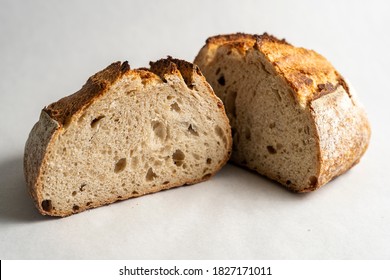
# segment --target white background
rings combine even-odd
[[[390,73],[390,11],[387,1],[210,1],[38,1],[0,0],[0,259],[248,259],[390,259],[390,200],[389,167]],[[40,216],[27,193],[24,181],[22,163],[24,144],[43,107],[78,90],[89,76],[116,60],[128,60],[132,68],[147,66],[149,62],[169,55],[192,61],[208,36],[239,31],[260,34],[266,31],[295,45],[313,49],[327,57],[340,72],[351,81],[367,111],[372,127],[372,137],[369,149],[359,165],[314,193],[297,195],[262,177],[232,165],[226,165],[212,180],[197,185],[179,188],[118,203],[61,219]]]

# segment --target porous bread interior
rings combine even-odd
[[[66,215],[119,200],[207,179],[225,162],[230,143],[230,129],[224,116],[217,104],[217,99],[210,94],[209,89],[199,88],[189,89],[181,79],[177,78],[166,84],[156,77],[146,82],[136,75],[127,75],[112,86],[110,90],[81,113],[74,115],[69,125],[62,130],[47,151],[46,164],[42,169],[41,205],[43,210],[52,214]]]
[[[248,49],[245,54],[229,46],[224,46],[211,50],[206,55],[204,48],[195,61],[199,66],[216,93],[224,103],[232,127],[233,139],[233,151],[231,160],[238,164],[245,166],[281,183],[291,189],[297,191],[316,186],[318,169],[318,149],[315,139],[315,128],[308,108],[304,108],[297,103],[291,90],[284,81],[276,73],[272,66],[259,51],[252,48]]]

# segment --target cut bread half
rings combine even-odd
[[[40,213],[55,216],[67,216],[87,209],[162,190],[203,181],[211,177],[225,164],[229,157],[232,143],[229,123],[222,104],[202,75],[198,67],[190,63],[170,58],[151,63],[151,68],[131,70],[127,63],[116,62],[89,78],[81,90],[50,105],[42,110],[40,118],[31,131],[25,147],[24,166],[27,185]]]
[[[237,34],[222,35],[209,38],[197,56],[195,61],[216,93],[224,102],[232,128],[233,138],[233,146],[232,161],[256,171],[282,184],[293,191],[304,192],[315,190],[337,176],[345,172],[358,162],[368,147],[370,135],[370,128],[366,115],[357,102],[344,79],[325,58],[313,51],[292,46],[285,41],[266,34],[260,35]]]

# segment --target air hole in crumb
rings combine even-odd
[[[219,67],[216,71],[215,75],[216,74],[217,76],[220,72],[221,68]]]
[[[223,75],[218,79],[218,83],[223,86],[225,85],[225,79]]]
[[[167,100],[170,100],[174,98],[173,96],[169,95],[167,96]]]
[[[87,201],[86,206],[90,206],[92,203],[93,202],[88,202]]]
[[[209,173],[205,174],[202,178],[202,180],[206,180],[210,178],[211,177],[211,173]]]
[[[269,128],[271,129],[275,128],[276,125],[275,122],[273,122],[269,124]]]
[[[216,133],[218,137],[222,139],[225,145],[227,145],[227,140],[224,134],[224,132],[222,128],[218,125],[216,125],[215,128],[215,133]]]
[[[51,200],[43,200],[41,204],[43,210],[49,212],[53,209],[52,202]]]
[[[188,130],[192,135],[199,136],[199,133],[197,132],[192,124],[190,124],[188,128]]]
[[[148,170],[145,179],[146,177],[146,181],[151,181],[158,177],[155,173],[154,173],[152,168],[149,168]]]
[[[270,146],[267,146],[267,149],[270,154],[276,154],[277,151],[276,150],[272,145],[268,145]]]
[[[76,196],[77,194],[76,190],[75,192],[74,190],[72,193],[72,196]]]
[[[249,127],[246,127],[245,130],[245,136],[246,140],[250,141],[251,139],[251,132]]]
[[[289,181],[288,179],[286,182],[286,185],[290,185],[291,183],[290,179]]]
[[[195,159],[198,160],[200,159],[200,156],[197,154],[193,154],[195,153],[192,154]]]
[[[81,208],[77,205],[74,205],[72,209],[74,210],[72,211],[77,211]]]
[[[174,162],[175,165],[180,166],[182,165],[185,158],[185,154],[179,149],[177,150],[173,153],[172,158]]]
[[[120,161],[119,159],[115,165],[114,172],[117,173],[118,173],[124,170],[126,166],[126,158],[121,158]]]
[[[79,189],[80,191],[84,191],[85,189],[86,184],[84,183],[82,184],[81,185]]]
[[[181,110],[181,109],[177,103],[175,102],[170,105],[171,109],[172,110],[178,112],[182,111]]]
[[[138,195],[139,193],[138,192],[134,190],[133,192],[132,190],[132,195]]]
[[[211,164],[212,160],[211,158],[207,158],[206,162],[207,164]]]
[[[313,187],[317,185],[318,180],[316,176],[312,176],[309,178],[310,186],[312,186]]]
[[[161,140],[165,140],[166,136],[166,131],[165,126],[162,122],[158,121],[152,121],[152,123],[151,123],[153,131],[156,137],[160,138]]]
[[[126,95],[128,95],[132,94],[136,92],[136,89],[126,89]]]
[[[96,118],[92,120],[90,124],[92,128],[95,128],[99,122],[99,121],[105,117],[106,116],[102,115],[98,117],[96,117]]]
[[[163,185],[166,185],[170,183],[170,181],[165,181],[164,180]]]

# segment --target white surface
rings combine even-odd
[[[0,0],[0,259],[78,258],[109,259],[189,258],[193,259],[234,258],[281,259],[390,259],[390,230],[389,141],[390,99],[389,66],[390,62],[389,9],[386,1],[365,1],[364,5],[356,1],[259,1],[30,1]],[[149,61],[170,55],[192,61],[208,36],[238,31],[252,33],[269,32],[296,45],[314,49],[329,59],[341,73],[352,82],[368,112],[373,132],[370,147],[360,164],[318,191],[305,195],[292,194],[276,184],[248,171],[229,165],[210,181],[193,186],[184,187],[118,203],[62,219],[43,217],[37,213],[26,191],[22,168],[23,147],[29,132],[44,106],[79,89],[89,76],[116,60],[128,60],[133,68],[147,66]]]

